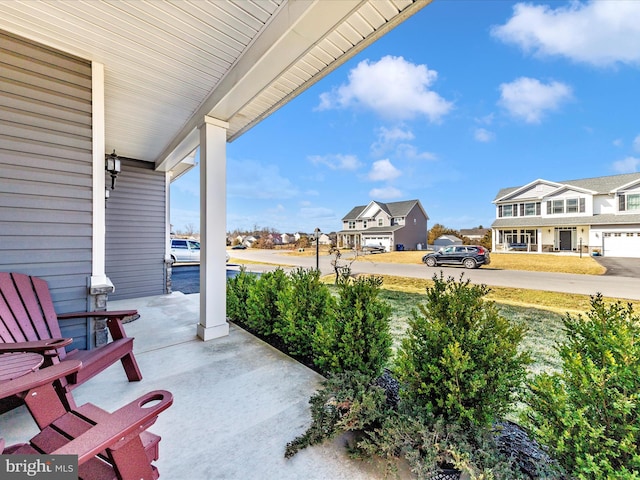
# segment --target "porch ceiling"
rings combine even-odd
[[[234,1],[206,0],[155,1],[129,0],[45,0],[33,1],[3,0],[0,4],[0,28],[82,58],[101,63],[105,65],[106,151],[116,150],[121,156],[154,162],[159,169],[169,170],[184,158],[198,141],[194,132],[206,114],[229,123],[228,140],[233,140],[405,19],[428,4],[431,0],[239,0]]]

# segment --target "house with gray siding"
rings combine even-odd
[[[200,229],[203,258],[201,264],[199,337],[208,340],[229,334],[226,318],[226,144],[228,144],[429,3],[424,1],[380,2],[373,0],[334,2],[304,2],[284,0],[265,2],[143,2],[124,0],[117,2],[0,2],[0,267],[0,271],[13,271],[39,276],[48,281],[57,312],[107,308],[108,300],[168,294],[171,270],[169,250],[170,226],[169,202],[171,182],[194,166],[195,151],[200,151]],[[81,320],[62,325],[62,334],[73,337],[77,348],[91,348],[98,336],[91,321]],[[122,162],[113,190],[105,161],[113,152]]]
[[[559,182],[542,179],[537,179],[523,186],[500,189],[493,202],[496,207],[496,219],[492,225],[492,236],[493,250],[513,250],[535,252],[574,252],[619,257],[640,257],[640,172],[625,174],[564,181]]]
[[[427,240],[427,225],[429,217],[418,199],[414,200],[386,203],[372,200],[368,205],[356,206],[342,218],[342,228],[337,234],[338,247],[345,248],[361,248],[367,246],[382,246],[387,251],[396,250],[400,244],[405,250],[413,250],[425,248]]]

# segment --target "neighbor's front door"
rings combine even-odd
[[[571,231],[560,231],[559,234],[559,242],[560,240],[559,250],[564,251],[569,251],[572,249],[571,238]]]

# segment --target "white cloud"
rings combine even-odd
[[[415,138],[414,134],[409,130],[405,130],[398,126],[390,128],[382,127],[378,129],[376,141],[371,146],[371,151],[374,156],[382,155],[384,153],[394,146],[398,142],[412,140]]]
[[[632,173],[638,171],[640,164],[640,158],[629,156],[622,160],[613,163],[613,168],[615,172],[622,173]]]
[[[640,135],[639,135],[635,137],[633,141],[633,148],[636,152],[640,152]]]
[[[401,191],[394,187],[388,186],[389,187],[377,188],[372,189],[369,193],[370,197],[374,199],[385,200],[389,200],[399,198],[403,196]]]
[[[498,103],[503,107],[513,116],[521,119],[528,123],[539,123],[543,117],[547,112],[557,110],[561,104],[572,98],[572,90],[568,85],[555,81],[545,84],[534,78],[521,77],[510,83],[504,83],[500,85],[501,97]]]
[[[616,139],[611,143],[616,147],[622,147],[623,145],[623,140],[619,138],[617,139]]]
[[[430,89],[439,74],[434,70],[429,70],[426,65],[417,65],[407,61],[403,57],[385,56],[377,62],[363,61],[349,72],[349,82],[329,92],[321,94],[318,109],[322,110],[336,108],[359,107],[373,111],[384,118],[409,119],[422,115],[428,117],[430,121],[437,122],[452,109],[452,104]]]
[[[515,44],[525,51],[540,56],[564,56],[574,61],[599,66],[609,66],[618,63],[640,66],[640,1],[609,1],[589,1],[585,3],[573,1],[566,6],[559,7],[554,9],[547,5],[534,5],[530,3],[519,3],[514,6],[513,16],[503,25],[492,27],[492,34],[504,42]]]
[[[495,134],[494,133],[483,128],[476,128],[474,132],[474,139],[480,142],[485,143],[491,142],[495,138]]]
[[[236,197],[258,199],[285,199],[297,196],[299,192],[292,182],[281,175],[276,165],[263,165],[254,161],[236,161],[230,160],[227,170],[227,189],[229,197]]]
[[[401,172],[387,159],[383,159],[374,162],[370,171],[368,175],[368,179],[374,181],[385,181],[392,180],[400,176]]]
[[[426,151],[422,152],[418,151],[417,147],[413,145],[409,144],[399,144],[396,149],[396,154],[400,157],[406,158],[412,160],[434,160],[437,158],[435,154]]]
[[[308,159],[315,165],[324,165],[333,170],[355,170],[361,166],[361,164],[356,155],[333,154],[335,155],[326,155],[322,156],[318,155],[309,156]]]

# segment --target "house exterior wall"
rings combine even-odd
[[[92,272],[92,181],[91,66],[88,62],[0,31],[3,64],[0,80],[0,121],[3,125],[0,135],[0,270],[20,272],[41,277],[48,281],[57,313],[86,310],[88,301],[88,281]],[[91,342],[90,325],[85,319],[61,322],[62,336],[75,338],[71,348],[87,348]]]
[[[420,244],[422,248],[426,248],[427,240],[427,219],[416,204],[405,217],[404,226],[395,232],[395,243],[403,245],[405,249],[413,250],[417,249],[417,245]]]
[[[106,209],[106,273],[115,287],[115,292],[109,295],[109,299],[114,300],[166,294],[167,272],[165,261],[167,232],[165,219],[166,203],[166,173],[154,171],[152,164],[124,159],[122,163],[122,171],[117,177],[115,189],[111,190]],[[111,185],[110,176],[107,185]]]

